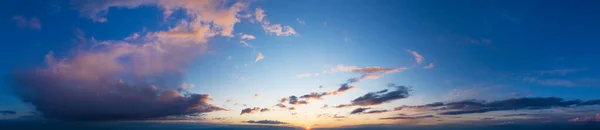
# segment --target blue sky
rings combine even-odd
[[[193,122],[231,124],[254,124],[248,120],[271,120],[285,122],[285,126],[333,127],[376,124],[451,124],[464,121],[493,123],[512,122],[596,122],[600,121],[597,106],[579,103],[599,99],[600,86],[598,42],[600,16],[597,1],[436,1],[382,1],[340,0],[318,1],[177,1],[143,0],[134,1],[5,1],[1,4],[6,11],[0,12],[3,45],[0,56],[3,60],[0,71],[7,78],[1,81],[0,110],[13,111],[17,114],[5,114],[1,119],[17,119],[35,112],[44,118],[62,120],[113,120],[108,111],[87,115],[59,112],[50,109],[62,104],[90,103],[117,113],[129,113],[132,119],[158,118],[202,113],[203,120],[194,118]],[[115,112],[127,105],[106,103],[114,99],[91,94],[114,94],[115,90],[123,96],[123,100],[134,107],[169,105],[180,98],[188,100],[187,94],[208,94],[212,100],[201,99],[181,112],[162,113],[152,107],[149,115],[138,115],[129,111]],[[488,100],[472,107],[459,108],[453,111],[425,106],[426,110],[407,110],[408,106],[416,106],[438,102],[446,104],[438,107],[452,107],[449,104],[472,100]],[[141,94],[146,87],[151,87],[153,97],[140,101],[127,96]],[[289,100],[293,94],[309,104],[301,105],[277,101],[283,98]],[[386,111],[379,113],[349,114],[359,108]],[[301,98],[313,92],[324,93],[322,99]],[[402,113],[412,119],[384,120]],[[379,96],[361,103],[359,97],[366,97],[369,92]],[[481,112],[461,114],[442,114],[447,112],[476,110]],[[67,107],[73,111],[95,111],[85,107]],[[501,115],[527,113],[532,115],[508,118]],[[118,89],[120,85],[135,88],[135,93]],[[539,106],[536,102],[553,101],[558,97],[560,101]],[[388,84],[410,86],[406,94],[403,87],[388,87]],[[492,101],[518,102],[495,106]],[[355,86],[341,92],[342,84]],[[168,93],[176,93],[168,99],[160,100]],[[492,121],[482,121],[482,118],[498,118]],[[239,111],[260,107],[247,113]],[[75,102],[64,98],[82,98]],[[565,103],[569,100],[581,100],[577,103]],[[333,108],[344,104],[351,106],[344,108]],[[256,112],[266,108],[271,112]],[[347,81],[354,78],[361,79],[355,82]],[[383,93],[374,93],[381,90],[389,90]],[[464,115],[463,119],[451,118]],[[287,107],[278,108],[277,103]],[[436,118],[418,117],[428,115]],[[150,100],[149,104],[139,103]],[[344,115],[338,119],[332,117]]]

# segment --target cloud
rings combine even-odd
[[[172,13],[178,10],[184,10],[192,23],[197,26],[204,26],[209,29],[203,31],[211,30],[211,32],[215,32],[223,36],[233,37],[232,36],[234,25],[240,21],[237,16],[239,12],[243,10],[248,6],[243,3],[239,2],[231,4],[227,4],[223,1],[213,0],[204,0],[200,1],[192,0],[179,0],[175,1],[169,0],[140,0],[132,1],[110,0],[104,1],[81,1],[73,2],[79,10],[81,15],[89,18],[96,22],[105,22],[109,21],[105,17],[111,8],[136,8],[145,5],[156,6],[162,9],[165,18],[170,17]],[[199,30],[192,30],[198,34],[204,34]],[[224,5],[231,5],[228,7]]]
[[[41,23],[39,19],[34,17],[30,18],[29,19],[23,16],[15,16],[12,18],[17,24],[17,26],[24,28],[28,28],[33,29],[40,30],[42,27]]]
[[[288,98],[282,98],[278,101],[281,103],[287,102],[288,100]]]
[[[199,94],[187,92],[182,88],[184,72],[197,56],[205,52],[208,38],[219,34],[223,36],[230,36],[233,29],[233,25],[239,21],[235,16],[245,5],[241,3],[223,4],[218,1],[160,1],[92,1],[75,3],[81,14],[92,19],[106,22],[104,16],[110,8],[134,8],[144,5],[155,5],[163,9],[166,16],[170,15],[170,11],[183,10],[191,19],[182,20],[166,30],[146,33],[135,40],[110,40],[104,41],[86,40],[84,36],[79,36],[80,41],[89,43],[90,47],[77,47],[75,52],[64,58],[55,58],[53,52],[47,53],[45,67],[14,73],[15,86],[20,97],[25,101],[34,105],[37,111],[42,112],[44,117],[68,120],[106,120],[145,119],[226,110],[208,103],[213,99],[207,94]]]
[[[261,111],[259,112],[267,112],[271,110],[267,108],[263,108],[259,110]]]
[[[294,29],[292,27],[288,26],[283,26],[280,24],[275,24],[271,25],[266,24],[262,25],[263,29],[269,34],[275,34],[277,36],[287,36],[296,35],[296,33]]]
[[[401,116],[395,117],[379,118],[382,120],[395,120],[400,119],[409,120],[420,119],[429,118],[433,118],[436,116],[430,115],[426,115],[424,116]]]
[[[406,51],[413,55],[414,58],[416,62],[417,63],[419,64],[423,62],[424,58],[424,57],[417,52],[415,51],[409,50],[407,49]]]
[[[564,76],[568,74],[568,73],[572,73],[585,70],[587,69],[556,69],[554,70],[545,70],[539,71],[537,72],[541,75],[559,75]]]
[[[256,39],[256,37],[252,35],[246,34],[242,34],[241,39],[244,40],[252,40]]]
[[[255,14],[255,18],[258,22],[262,22],[265,16],[266,16],[265,11],[261,8],[256,8],[255,11],[256,9],[254,16]]]
[[[289,100],[289,104],[295,105],[308,104],[308,102],[304,100],[298,100],[298,97],[294,96],[291,96],[287,99]]]
[[[296,75],[296,77],[301,78],[311,77],[313,75],[310,73],[303,73],[305,74],[300,74]]]
[[[338,116],[338,114],[334,114],[336,115],[332,116],[332,118],[339,118],[337,119],[342,118],[346,118],[346,116]]]
[[[2,110],[1,112],[0,110],[0,115],[14,115],[17,113],[15,111],[9,110]]]
[[[425,69],[429,69],[434,68],[434,63],[430,63],[429,65],[422,67]]]
[[[351,114],[358,114],[363,112],[369,109],[372,109],[370,108],[358,108],[354,109],[354,110],[349,113]]]
[[[394,110],[401,110],[405,108],[421,109],[424,108],[432,108],[442,106],[445,104],[441,102],[436,102],[432,103],[423,105],[413,106],[402,106],[394,108]]]
[[[254,47],[245,41],[240,41],[241,44],[246,47],[252,47],[250,48]]]
[[[257,58],[256,56],[255,62],[257,62],[263,59],[264,59],[264,58],[263,54],[259,52]]]
[[[580,117],[579,117],[572,119],[568,120],[569,122],[578,123],[600,123],[600,113],[598,113],[594,116]]]
[[[305,21],[300,19],[301,18],[297,18],[296,21],[297,23],[302,25],[306,25],[306,22]]]
[[[530,82],[539,84],[545,86],[556,86],[575,87],[596,87],[600,86],[600,79],[589,78],[571,79],[542,79],[534,77],[525,77],[524,80],[526,82]]]
[[[371,111],[363,112],[363,114],[373,114],[382,113],[389,112],[389,110],[369,110]]]
[[[290,36],[295,35],[297,34],[295,30],[290,26],[283,26],[280,24],[272,24],[264,17],[266,17],[265,10],[264,10],[261,8],[256,8],[254,15],[255,16],[255,20],[258,21],[265,32],[270,35],[274,34],[277,36]]]
[[[425,110],[433,111],[437,111],[439,115],[457,115],[479,113],[483,113],[495,111],[518,110],[526,110],[547,109],[557,107],[573,107],[595,105],[600,105],[600,101],[596,100],[583,101],[579,100],[565,100],[561,98],[555,97],[525,97],[523,98],[515,98],[488,102],[484,100],[466,100],[457,102],[453,102],[444,104],[440,102],[425,105],[417,106],[404,106],[398,107],[394,110],[401,110],[404,108],[421,108]],[[519,114],[514,116],[520,116]]]
[[[490,45],[492,42],[492,40],[491,39],[483,38],[484,37],[476,38],[472,38],[468,36],[465,39],[466,43],[469,44],[473,44],[477,45],[484,44]]]
[[[280,108],[284,108],[288,107],[283,104],[279,103],[280,104],[276,104],[275,106]]]
[[[245,121],[242,123],[246,123],[261,124],[288,124],[288,123],[275,120],[258,120],[256,121],[252,120],[248,120],[250,121]]]
[[[335,106],[338,107],[359,106],[370,106],[377,105],[395,100],[407,98],[409,95],[410,88],[405,86],[398,86],[393,84],[389,84],[388,86],[393,88],[396,90],[390,91],[388,93],[388,89],[383,90],[376,92],[371,92],[366,94],[351,101],[351,104]]]
[[[241,113],[239,114],[241,115],[246,114],[250,114],[258,112],[262,109],[258,107],[253,107],[255,108],[248,108],[242,109]]]

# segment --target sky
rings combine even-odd
[[[1,1],[0,24],[0,39],[2,39],[0,73],[3,77],[0,83],[0,124],[16,129],[28,129],[28,124],[38,123],[59,127],[82,123],[101,129],[153,126],[157,129],[169,128],[260,129],[370,129],[379,127],[416,129],[519,128],[591,129],[600,128],[600,80],[599,44],[600,1],[500,1],[382,0],[378,1],[356,0],[302,0],[294,1],[272,0],[113,0],[95,1],[73,0]]]

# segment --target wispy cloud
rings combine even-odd
[[[412,56],[413,54],[414,60],[415,58],[416,63],[420,64],[421,63],[424,61],[424,57],[422,55],[415,51],[409,50],[407,49],[406,51],[410,53]]]
[[[35,17],[29,18],[27,18],[23,16],[15,16],[12,18],[17,24],[17,26],[24,28],[28,28],[33,29],[40,30],[42,27],[41,23],[39,19]]]
[[[562,69],[546,70],[539,71],[537,72],[541,75],[557,75],[564,76],[570,73],[578,72],[579,71],[583,71],[587,69],[582,68],[580,69]]]
[[[306,25],[306,22],[305,21],[300,19],[301,18],[297,18],[296,21],[297,23],[302,25]]]
[[[429,65],[422,67],[425,69],[429,69],[434,68],[434,63],[430,63]]]

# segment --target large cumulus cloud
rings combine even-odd
[[[44,117],[68,120],[104,120],[145,119],[226,110],[208,103],[212,100],[208,94],[202,94],[190,93],[185,90],[183,79],[183,73],[197,56],[205,52],[208,38],[219,35],[224,36],[232,36],[233,27],[239,20],[237,15],[246,5],[241,3],[223,4],[217,1],[99,1],[97,2],[78,2],[74,3],[84,16],[88,16],[98,22],[106,22],[104,16],[111,7],[122,7],[133,8],[148,4],[155,5],[163,9],[166,17],[174,10],[181,9],[187,12],[190,18],[182,20],[167,30],[151,32],[136,33],[131,37],[120,40],[108,40],[102,41],[86,40],[84,35],[78,36],[83,42],[64,58],[56,58],[53,52],[47,53],[45,66],[30,70],[19,70],[14,74],[15,86],[20,97],[26,102],[33,104],[37,111],[41,112]]]

